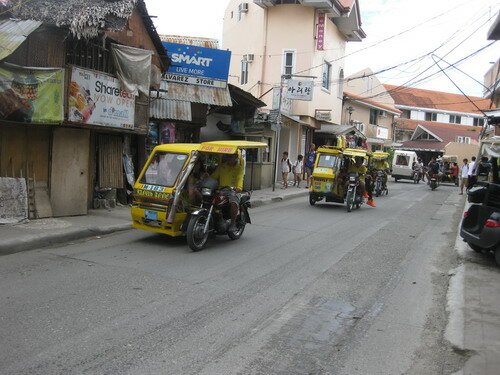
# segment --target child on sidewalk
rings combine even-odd
[[[300,187],[301,177],[303,173],[303,155],[299,154],[296,161],[294,162],[292,166],[292,170],[294,175],[294,182],[293,186],[297,186],[298,188]]]
[[[281,161],[281,169],[283,181],[283,187],[281,188],[286,189],[288,186],[288,174],[291,172],[292,168],[291,164],[288,157],[288,152],[284,151],[283,154]]]

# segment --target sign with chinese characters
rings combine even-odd
[[[331,121],[332,117],[332,113],[331,110],[316,110],[315,112],[315,116],[316,120],[321,121]]]
[[[168,81],[221,88],[225,88],[227,84],[228,75],[231,55],[230,51],[195,46],[168,42],[161,42],[167,50],[168,55],[171,59],[172,63],[168,70],[164,75],[164,79]]]
[[[324,48],[324,42],[325,24],[325,20],[326,18],[325,13],[319,13],[318,16],[316,43],[316,49],[319,50],[323,50]]]
[[[134,129],[135,103],[135,95],[121,89],[119,80],[112,76],[100,72],[82,69],[73,67],[72,70],[68,102],[68,117],[69,121],[117,128],[130,129]]]
[[[387,128],[381,127],[377,127],[376,132],[376,137],[379,138],[384,139],[388,139],[389,132]]]
[[[288,86],[285,97],[289,99],[294,100],[312,101],[313,97],[314,80],[304,80],[288,79]]]

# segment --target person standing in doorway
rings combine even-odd
[[[283,154],[281,161],[281,167],[283,182],[283,187],[281,188],[286,189],[288,186],[288,174],[291,172],[292,168],[290,161],[288,157],[288,152],[284,151]]]
[[[464,188],[468,189],[468,180],[469,170],[468,159],[463,159],[463,164],[461,168],[460,169],[460,173],[461,179],[460,186],[461,192],[458,194],[463,195],[463,192]]]
[[[315,144],[311,144],[310,147],[309,151],[306,155],[305,169],[306,173],[306,179],[307,177],[306,184],[306,188],[309,188],[310,184],[310,180],[312,175],[316,156],[316,148]]]

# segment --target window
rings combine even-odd
[[[289,75],[293,74],[294,70],[295,58],[295,51],[288,50],[284,52],[283,67],[283,74],[288,75]]]
[[[437,113],[427,112],[425,114],[425,120],[428,121],[437,121]]]
[[[471,138],[470,137],[462,136],[457,136],[457,142],[459,143],[470,144],[471,140]]]
[[[473,126],[482,126],[480,127],[484,126],[484,119],[482,118],[473,118]]]
[[[322,83],[322,87],[327,90],[330,90],[331,80],[331,65],[329,62],[325,61],[324,60],[323,66]]]
[[[369,120],[370,124],[375,125],[379,124],[378,123],[378,110],[376,109],[370,109],[370,118]]]
[[[409,164],[409,158],[411,157],[404,155],[397,155],[395,164],[399,166],[408,166]]]
[[[339,73],[338,93],[338,98],[342,99],[343,97],[343,90],[344,76],[344,72],[342,68]]]
[[[317,164],[318,167],[327,168],[333,168],[334,172],[337,170],[339,162],[339,158],[337,156],[325,154],[321,154],[319,157]]]
[[[68,37],[66,44],[66,64],[72,65],[95,70],[112,74],[116,73],[114,67],[110,54],[111,45],[109,39],[106,39],[105,46],[103,46],[103,41],[97,38],[90,40],[80,40],[75,37]]]
[[[248,83],[248,61],[242,60],[241,62],[241,66],[240,83],[242,85]]]
[[[364,124],[360,122],[353,121],[353,125],[361,132],[364,133]]]
[[[461,122],[461,116],[455,115],[450,115],[450,118],[449,123],[453,123],[460,124]]]
[[[429,134],[430,133],[424,132],[415,138],[415,140],[436,140],[436,138]]]
[[[184,164],[187,159],[188,155],[164,152],[156,152],[150,162],[146,171],[142,177],[140,182],[144,184],[151,184],[169,187],[174,185],[181,170]]]

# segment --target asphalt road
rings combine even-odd
[[[0,374],[367,374],[393,374],[450,373],[458,369],[467,353],[456,353],[444,340],[442,334],[446,320],[445,297],[449,277],[448,271],[454,264],[453,246],[463,201],[453,186],[441,186],[433,192],[424,184],[390,183],[390,196],[376,199],[378,208],[363,207],[350,213],[341,205],[318,203],[312,208],[305,197],[256,208],[251,211],[253,222],[237,242],[220,236],[201,252],[192,254],[182,238],[173,239],[151,233],[131,230],[77,243],[14,254],[0,258]]]

